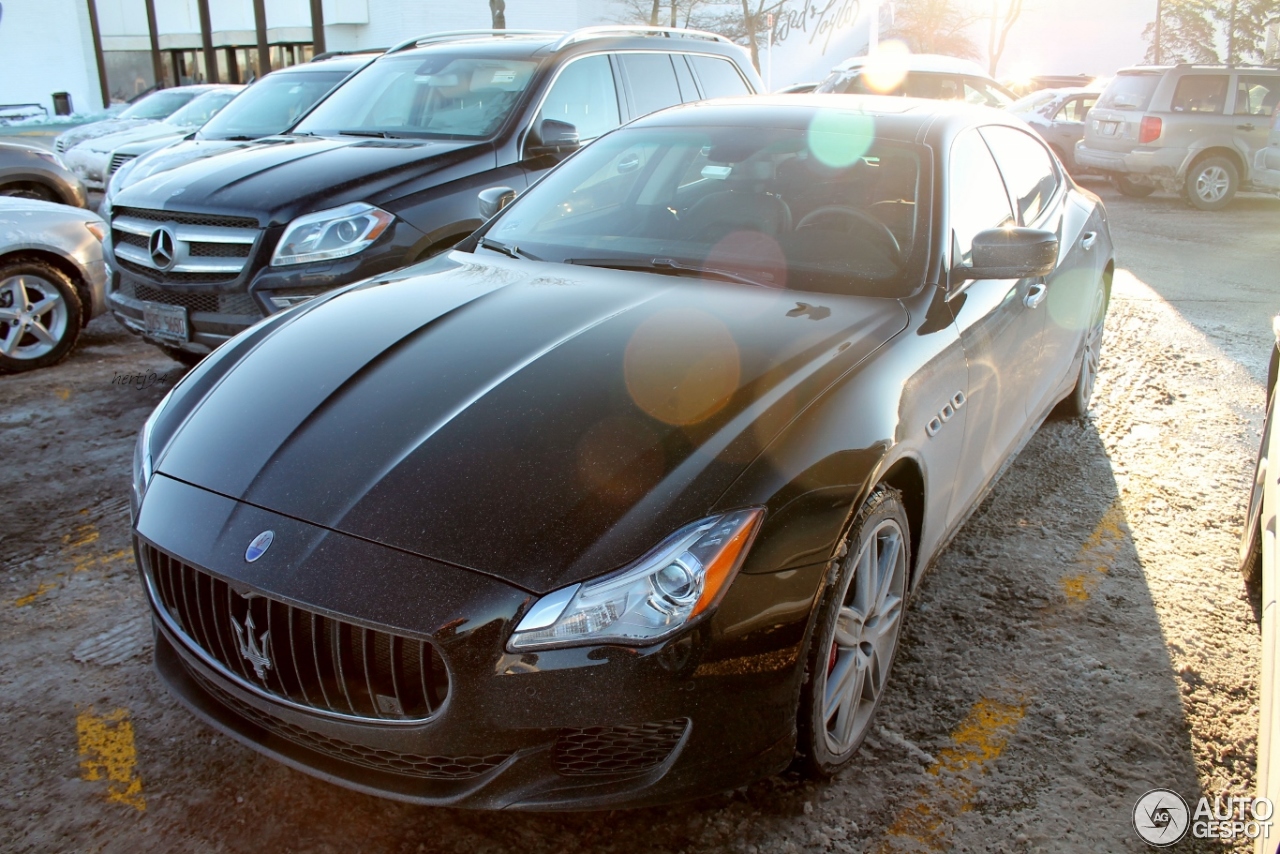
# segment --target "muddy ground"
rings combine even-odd
[[[1245,497],[1258,441],[1269,317],[1280,310],[1280,200],[1247,196],[1219,215],[1195,212],[1170,196],[1130,201],[1099,187],[1111,211],[1120,267],[1107,329],[1104,366],[1090,420],[1046,423],[936,565],[910,608],[904,642],[876,732],[852,766],[827,785],[782,776],[697,802],[666,809],[574,815],[487,814],[413,807],[352,793],[288,769],[207,730],[165,693],[151,670],[146,610],[129,549],[127,503],[131,449],[140,422],[180,374],[177,365],[101,318],[91,325],[71,359],[54,369],[0,380],[0,444],[5,486],[0,496],[0,748],[0,848],[9,851],[328,851],[453,852],[1136,851],[1144,849],[1129,823],[1136,797],[1154,787],[1172,788],[1192,802],[1203,793],[1250,794],[1257,728],[1258,632],[1236,568]],[[1227,844],[1184,841],[1179,850],[1230,850]]]

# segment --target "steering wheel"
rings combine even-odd
[[[896,264],[901,264],[901,247],[895,235],[884,223],[864,211],[849,206],[837,205],[826,205],[809,212],[796,225],[794,230],[798,231],[813,224],[820,219],[832,216],[849,218],[866,224],[872,227],[874,236],[891,249],[891,260]],[[846,231],[852,231],[851,227]]]

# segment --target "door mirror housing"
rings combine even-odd
[[[485,189],[478,194],[479,213],[482,219],[489,220],[513,201],[517,195],[515,190],[509,187],[499,186]]]
[[[553,119],[542,119],[530,131],[526,148],[527,154],[534,156],[550,154],[566,154],[577,150],[581,145],[578,130],[574,124]]]
[[[1056,266],[1059,249],[1059,241],[1056,233],[1047,230],[1017,227],[984,230],[975,236],[972,246],[972,264],[955,269],[966,279],[1016,279],[1048,275]]]

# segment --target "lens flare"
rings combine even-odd
[[[644,321],[633,334],[624,355],[624,372],[628,390],[635,403],[649,415],[668,424],[686,426],[706,420],[723,408],[738,389],[740,374],[739,352],[734,338],[724,323],[708,313],[690,309],[660,311]]]
[[[906,77],[911,51],[904,42],[897,40],[888,40],[880,43],[878,49],[870,54],[862,72],[863,81],[869,90],[881,94],[893,93],[901,84]]]
[[[808,131],[808,145],[813,156],[824,165],[837,169],[847,167],[866,154],[874,142],[875,124],[873,116],[841,110],[820,110],[811,121]]]

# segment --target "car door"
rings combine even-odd
[[[1280,75],[1268,75],[1240,73],[1237,78],[1234,107],[1235,127],[1237,138],[1247,150],[1247,161],[1261,173],[1253,177],[1257,182],[1267,186],[1276,186],[1265,173],[1268,169],[1269,150],[1273,150],[1271,145],[1276,135],[1275,119],[1280,98]],[[1251,176],[1240,176],[1245,180]]]
[[[1073,159],[1076,143],[1084,138],[1086,120],[1097,99],[1097,95],[1077,95],[1066,99],[1059,109],[1052,116],[1045,132],[1045,138],[1059,153],[1059,157],[1069,169],[1075,168]]]
[[[957,135],[947,159],[947,239],[950,244],[948,299],[963,346],[968,368],[965,438],[952,504],[952,516],[961,514],[995,474],[1022,437],[1028,420],[1026,401],[1032,389],[1044,323],[1044,312],[1028,304],[1036,299],[1032,280],[966,279],[960,269],[972,260],[972,241],[979,231],[1014,224],[1014,212],[1000,172],[984,139],[975,128]]]
[[[546,118],[573,124],[578,132],[580,140],[584,145],[622,124],[622,114],[614,72],[608,54],[595,54],[574,59],[560,69],[545,96],[534,123],[535,128]],[[523,165],[529,184],[564,158],[553,156],[525,157]]]
[[[1046,147],[1032,135],[1008,126],[988,126],[980,130],[995,158],[1014,202],[1018,225],[1055,232],[1060,243],[1057,265],[1049,275],[1027,280],[1033,298],[1025,303],[1040,315],[1042,326],[1039,345],[1031,366],[1025,403],[1027,417],[1039,417],[1052,401],[1074,359],[1087,323],[1100,271],[1095,262],[1101,254],[1098,231],[1085,232],[1089,209],[1071,203],[1070,184],[1064,180]]]

